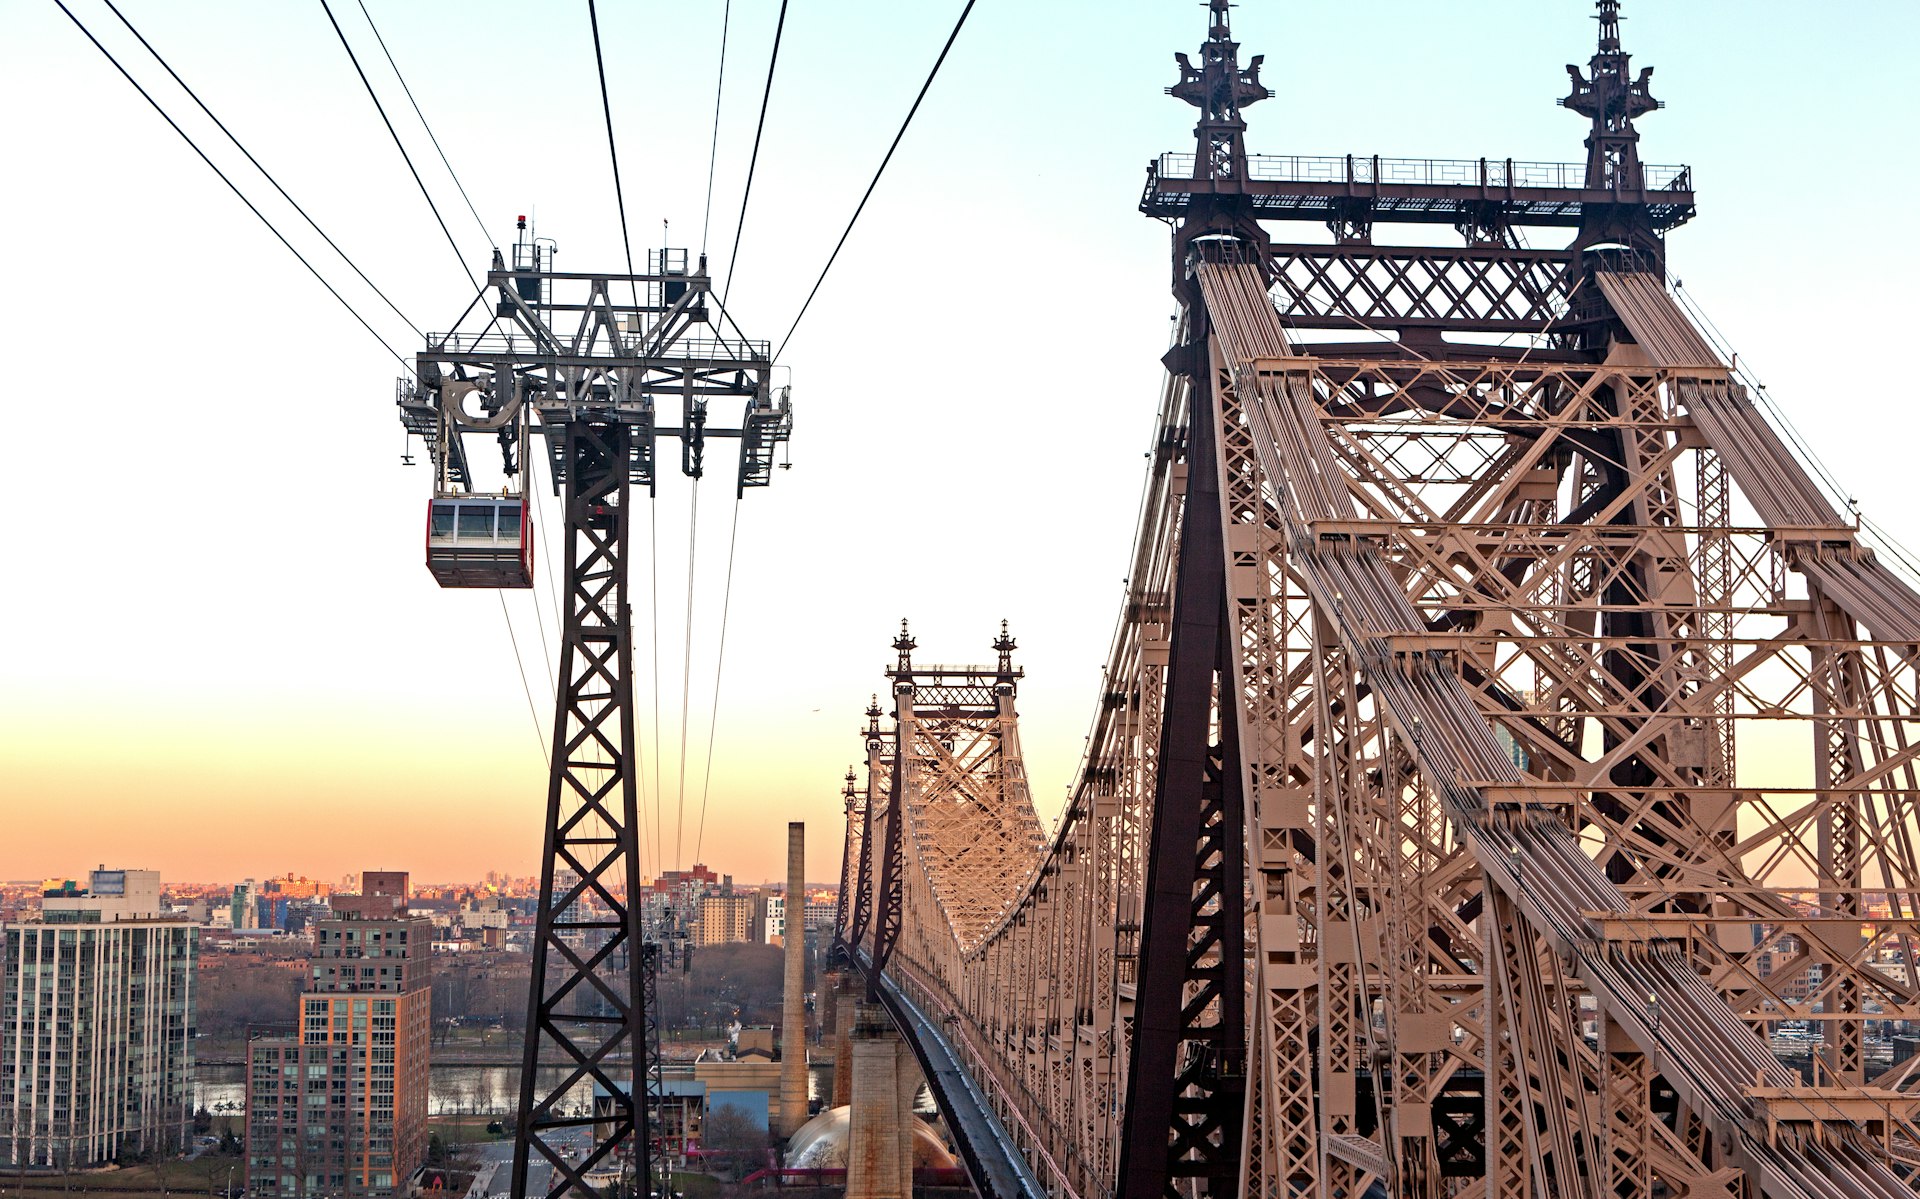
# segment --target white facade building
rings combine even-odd
[[[69,887],[46,895],[40,919],[0,925],[0,1164],[17,1168],[81,1166],[183,1146],[189,1132],[194,1012],[192,987],[198,931],[189,921],[161,915],[157,872],[95,870],[85,892]]]

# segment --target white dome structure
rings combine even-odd
[[[850,1107],[840,1106],[824,1110],[799,1128],[789,1140],[785,1164],[789,1169],[845,1169],[847,1162],[847,1152],[850,1135]],[[956,1161],[932,1126],[918,1117],[914,1117],[914,1168],[957,1169]]]

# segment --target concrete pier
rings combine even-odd
[[[921,1081],[916,1061],[881,1006],[860,1003],[851,1032],[851,1113],[847,1158],[847,1199],[911,1199],[914,1143],[912,1105]]]
[[[860,993],[861,983],[857,975],[842,972],[834,977],[834,1017],[832,1028],[834,1059],[832,1106],[846,1106],[852,1103],[852,1036]]]

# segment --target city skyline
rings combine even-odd
[[[231,878],[204,878],[176,877],[163,864],[145,863],[132,865],[114,862],[113,869],[156,872],[163,881],[162,890],[168,894],[235,887],[249,882],[261,885],[286,882],[318,884],[323,888],[316,897],[324,898],[327,894],[353,894],[364,871],[352,870],[331,878],[286,873],[278,874],[247,873]],[[409,885],[413,894],[463,888],[538,886],[538,875],[489,871],[469,878],[413,878]],[[83,870],[46,872],[13,878],[0,878],[0,887],[24,888],[60,881],[81,883],[92,870],[109,868],[107,862]],[[712,872],[715,878],[738,888],[780,889],[786,886],[785,878],[753,879],[716,868],[710,863],[695,863],[686,873],[703,868]],[[838,889],[838,876],[805,883],[809,889]],[[643,884],[657,887],[666,875],[644,876]]]
[[[26,455],[19,484],[66,515],[25,520],[19,586],[0,599],[10,644],[0,667],[0,768],[10,817],[0,876],[25,877],[63,861],[147,860],[179,878],[245,878],[263,838],[301,844],[322,877],[347,872],[365,856],[350,830],[379,819],[424,877],[530,870],[537,857],[547,723],[536,609],[516,596],[517,666],[494,598],[438,592],[418,559],[425,472],[399,468],[388,402],[396,367],[266,235],[53,7],[16,6],[0,48],[0,96],[41,118],[13,130],[15,155],[36,184],[0,198],[0,219],[28,229],[6,318],[50,360],[95,364],[91,401],[104,424],[135,431],[141,450],[116,487],[76,491],[59,455]],[[1136,6],[1124,22],[1084,2],[1037,19],[988,5],[967,30],[795,345],[796,467],[743,506],[707,818],[700,818],[729,506],[713,493],[702,510],[690,698],[681,703],[685,479],[660,488],[660,731],[650,667],[640,681],[650,873],[724,850],[740,876],[778,877],[780,821],[807,818],[816,877],[837,866],[840,779],[897,619],[910,616],[927,660],[981,660],[1002,616],[1022,643],[1022,718],[1037,807],[1050,822],[1077,762],[1121,581],[1167,323],[1164,229],[1134,212],[1144,162],[1190,143],[1190,117],[1162,95],[1174,51],[1192,49],[1191,5]],[[1780,33],[1729,2],[1667,7],[1630,5],[1627,48],[1658,73],[1665,108],[1644,125],[1648,160],[1693,164],[1706,215],[1673,238],[1673,267],[1870,515],[1920,543],[1902,496],[1904,439],[1846,437],[1828,415],[1844,394],[1863,419],[1901,415],[1864,360],[1836,362],[1815,347],[1850,337],[1857,316],[1808,296],[1851,295],[1864,310],[1905,308],[1893,282],[1917,264],[1903,241],[1870,258],[1826,255],[1781,228],[1832,199],[1827,167],[1781,170],[1782,147],[1819,142],[1859,194],[1907,194],[1916,164],[1883,151],[1914,10],[1881,3]],[[1348,65],[1286,50],[1341,36],[1345,13],[1305,6],[1235,11],[1237,37],[1267,60],[1276,98],[1249,116],[1255,150],[1579,158],[1581,125],[1552,102],[1590,46],[1588,6],[1508,2],[1471,24],[1416,4],[1381,4],[1367,104],[1342,103]],[[338,49],[314,14],[213,6],[129,13],[211,105],[424,328],[447,324],[470,293]],[[474,5],[459,22],[432,7],[373,12],[496,240],[530,209],[570,266],[606,266],[620,255],[583,19],[518,51],[520,68],[549,81],[537,102],[444,64],[484,61],[513,20],[504,6]],[[783,332],[944,32],[948,14],[876,7],[864,20],[794,22],[732,303],[755,330]],[[616,118],[636,182],[628,204],[647,245],[666,216],[674,243],[698,244],[717,14],[689,8],[610,19],[609,39],[687,48],[613,84]],[[724,95],[712,249],[728,249],[772,16],[737,13],[732,54],[745,66]],[[944,523],[923,560],[877,571],[875,545],[925,535],[927,478],[968,501],[965,521]],[[111,557],[82,546],[75,529],[117,528],[142,491],[166,496],[165,537],[116,537]],[[347,536],[323,565],[281,540],[292,510],[320,504]],[[581,164],[578,188],[485,169],[504,144]],[[1010,334],[1009,311],[1033,305],[1031,279],[1064,263],[1043,335]],[[194,303],[175,305],[132,265],[192,256]],[[84,319],[108,280],[142,297],[104,345]],[[165,79],[102,7],[79,12],[143,80]],[[1429,63],[1499,52],[1513,69],[1434,86]],[[897,253],[932,230],[944,247],[925,275],[902,287]],[[1102,99],[1071,108],[1080,132],[1064,150],[1052,117],[1065,87]],[[887,356],[901,350],[939,364],[902,385]],[[458,225],[468,267],[485,258],[473,225]],[[381,327],[405,354],[415,338],[388,317]],[[991,571],[967,561],[974,542],[994,546]]]

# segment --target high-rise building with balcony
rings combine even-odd
[[[85,888],[66,882],[45,893],[39,918],[0,924],[0,1165],[22,1168],[78,1167],[181,1148],[189,1134],[194,1038],[193,980],[198,931],[189,921],[164,915],[157,871],[93,870]]]
[[[388,874],[358,896],[333,896],[333,918],[317,922],[309,990],[301,996],[298,1037],[251,1041],[248,1049],[247,1181],[252,1195],[277,1199],[318,1199],[322,1196],[385,1196],[404,1192],[407,1180],[425,1159],[431,988],[430,965],[431,921],[406,915],[406,876]]]

